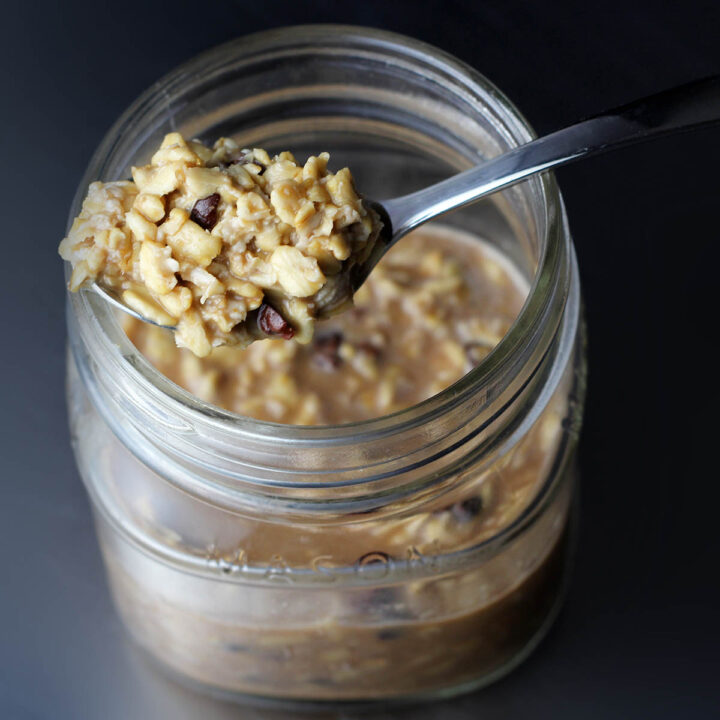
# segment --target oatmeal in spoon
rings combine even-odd
[[[178,133],[169,133],[148,165],[132,168],[132,180],[90,184],[81,212],[58,250],[73,267],[69,289],[77,290],[94,282],[120,295],[126,304],[156,324],[174,327],[176,343],[199,356],[207,356],[216,345],[248,345],[257,338],[278,337],[306,343],[312,338],[316,319],[337,313],[352,303],[350,271],[371,253],[382,225],[377,215],[357,194],[350,171],[346,167],[333,174],[327,170],[329,155],[323,152],[299,166],[289,151],[271,157],[262,149],[243,149],[230,139],[220,138],[211,148],[198,141],[187,141]]]

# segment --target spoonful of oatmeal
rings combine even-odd
[[[243,149],[230,139],[222,138],[211,147],[173,132],[167,135],[148,165],[132,168],[132,181],[92,182],[80,212],[58,251],[72,266],[69,289],[91,288],[124,311],[146,321],[175,330],[176,343],[203,357],[218,345],[247,345],[256,339],[275,337],[310,342],[316,320],[341,312],[387,250],[415,227],[543,171],[600,153],[662,135],[720,121],[720,76],[683,85],[633,102],[535,140],[419,192],[379,203],[359,197],[349,170],[328,171],[329,154],[322,153],[299,165],[289,151],[271,157],[262,149]]]
[[[132,181],[94,182],[90,186],[81,211],[59,248],[60,255],[73,266],[68,288],[74,291],[88,286],[122,309],[143,320],[174,329],[177,344],[205,357],[217,345],[247,345],[254,340],[270,336],[309,342],[317,315],[337,312],[353,301],[347,275],[373,248],[381,226],[376,213],[357,196],[349,169],[328,172],[328,153],[311,157],[301,166],[288,151],[271,158],[263,149],[242,149],[231,139],[221,138],[211,147],[170,132],[147,166],[132,167]]]

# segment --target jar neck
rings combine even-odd
[[[272,424],[238,416],[202,402],[166,379],[131,345],[110,308],[90,292],[69,297],[69,340],[78,370],[98,410],[115,434],[148,466],[190,494],[229,509],[302,514],[343,515],[400,508],[423,501],[462,480],[463,473],[472,467],[474,475],[508,450],[540,413],[569,357],[579,315],[577,277],[562,203],[552,175],[530,180],[523,187],[523,202],[531,207],[541,247],[535,279],[523,310],[506,336],[480,365],[451,387],[423,403],[390,416],[364,422],[331,427],[301,427]],[[502,94],[481,76],[434,49],[391,34],[355,29],[355,47],[363,47],[364,58],[372,53],[419,66],[421,79],[433,70],[457,82],[456,94],[490,108],[508,146],[532,138],[531,130]],[[154,99],[176,85],[177,76],[195,77],[201,57],[159,83],[136,103],[109,133],[92,162],[85,177],[97,178],[131,160],[137,144],[122,137],[147,136],[157,121]],[[303,47],[328,49],[327,27],[322,33],[310,34]],[[226,50],[239,56],[262,42],[254,37]],[[281,31],[266,36],[278,52],[288,50]]]

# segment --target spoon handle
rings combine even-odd
[[[488,194],[515,184],[532,175],[590,156],[671,133],[687,130],[720,121],[720,76],[712,76],[657,93],[592,117],[528,143],[441,182],[408,195],[382,202],[391,224],[393,241],[426,221],[471,203]]]

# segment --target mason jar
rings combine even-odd
[[[512,327],[487,357],[461,380],[424,402],[388,416],[350,424],[314,427],[272,424],[237,415],[201,401],[160,374],[129,341],[113,308],[91,293],[68,294],[68,401],[73,444],[81,475],[90,496],[112,596],[127,629],[140,646],[179,679],[229,697],[301,702],[386,701],[446,696],[480,687],[509,671],[536,646],[557,613],[566,578],[574,488],[574,458],[584,395],[584,362],[578,272],[562,200],[553,176],[546,173],[446,217],[448,224],[482,239],[505,257],[528,284],[527,298]],[[367,196],[380,199],[412,192],[530,140],[534,132],[508,99],[482,75],[438,49],[392,33],[353,27],[307,25],[244,37],[202,54],[151,86],[113,126],[92,158],[69,215],[76,216],[89,181],[129,178],[131,165],[143,165],[169,130],[206,140],[230,135],[244,146],[308,153],[328,150],[336,167],[347,164]]]

